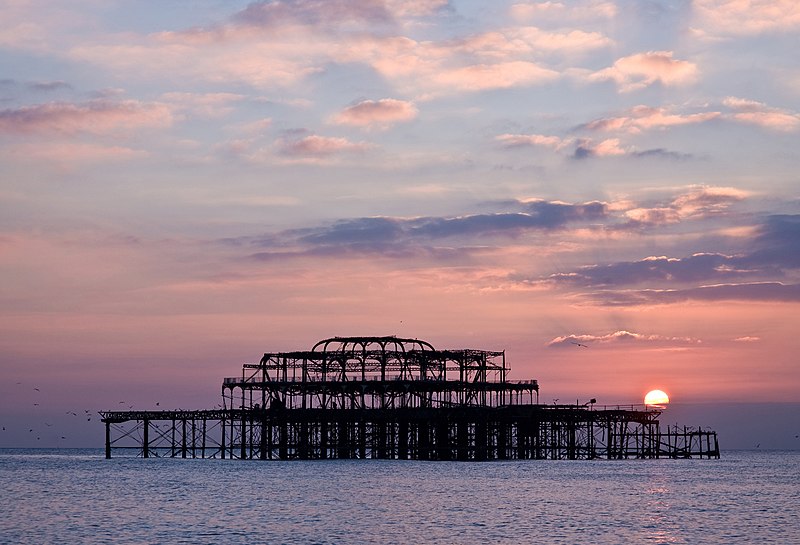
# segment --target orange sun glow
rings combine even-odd
[[[647,393],[644,399],[644,404],[654,406],[664,406],[668,404],[670,400],[668,395],[664,391],[660,390],[652,390]]]

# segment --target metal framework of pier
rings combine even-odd
[[[646,458],[720,457],[716,432],[691,428],[660,428],[658,409],[644,406],[540,405],[537,380],[509,381],[504,352],[466,349],[438,350],[425,341],[392,337],[337,337],[321,341],[308,351],[268,353],[257,363],[244,363],[240,376],[223,379],[221,409],[190,411],[111,411],[101,413],[106,427],[106,458],[115,452],[147,457],[274,459],[391,459],[446,460]]]

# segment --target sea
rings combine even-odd
[[[105,460],[102,449],[0,449],[0,543],[9,544],[496,544],[800,544],[800,451],[723,451],[721,459],[647,460],[439,462],[371,460],[275,461],[117,457]]]

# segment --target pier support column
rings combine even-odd
[[[186,459],[187,455],[187,440],[186,425],[186,421],[185,416],[182,420],[182,432],[181,453],[181,457]]]
[[[110,422],[105,422],[105,458],[110,460],[111,456],[111,447],[110,426]]]
[[[221,434],[220,455],[221,459],[225,460],[226,440],[225,442],[226,436],[226,420],[224,416],[221,419]]]
[[[149,420],[145,418],[143,421],[143,458],[149,458]]]

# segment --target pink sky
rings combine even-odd
[[[513,379],[538,378],[543,402],[596,398],[602,404],[637,403],[654,387],[668,392],[675,403],[796,403],[800,382],[800,182],[796,147],[800,130],[799,7],[793,2],[537,2],[281,1],[152,5],[11,0],[0,7],[0,60],[0,279],[0,415],[9,430],[18,418],[34,426],[78,412],[126,406],[204,408],[217,404],[221,380],[267,351],[306,349],[322,338],[340,335],[395,335],[425,339],[437,347],[506,350]],[[93,440],[97,422],[66,420],[76,444]],[[20,426],[0,439],[0,446],[38,445]],[[52,433],[39,440],[59,445]]]

